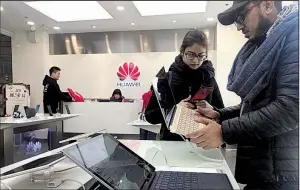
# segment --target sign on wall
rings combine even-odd
[[[30,106],[30,100],[29,85],[23,84],[9,84],[5,85],[5,98],[7,99],[6,104],[6,114],[13,114],[14,107],[15,105],[19,105],[19,111],[23,114],[25,115],[24,106]]]
[[[125,62],[124,64],[119,66],[117,73],[117,87],[120,88],[137,88],[141,86],[141,84],[139,80],[140,74],[139,67],[132,62]]]

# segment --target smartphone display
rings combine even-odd
[[[70,114],[70,110],[68,105],[65,105],[66,110],[68,114]]]
[[[51,108],[50,105],[47,105],[47,108],[50,116],[53,116],[53,113]]]
[[[19,105],[15,105],[14,108],[13,112],[17,112],[19,108]]]
[[[191,102],[196,102],[201,100],[205,100],[209,94],[210,93],[213,91],[213,87],[201,87],[197,93],[192,97]]]
[[[39,113],[40,105],[37,105],[36,108],[36,113]]]

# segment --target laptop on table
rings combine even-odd
[[[173,133],[183,135],[197,130],[205,126],[204,124],[198,123],[194,121],[196,111],[185,107],[180,104],[177,104],[175,100],[174,95],[170,86],[170,81],[172,80],[171,75],[168,74],[163,67],[159,72],[160,74],[155,77],[152,81],[153,89],[166,125],[169,130]]]
[[[201,189],[205,190],[210,189],[233,189],[226,174],[218,173],[200,173],[190,172],[156,171],[155,167],[139,156],[124,145],[112,136],[108,134],[102,134],[67,148],[62,151],[71,160],[105,186],[110,189],[174,189]]]

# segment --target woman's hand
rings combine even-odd
[[[187,108],[191,109],[195,109],[196,108],[195,105],[194,105],[188,101],[192,100],[191,99],[191,95],[189,95],[189,97],[185,99],[182,100],[179,104]]]

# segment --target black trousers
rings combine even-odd
[[[274,190],[272,189],[281,190],[299,190],[299,182],[285,182],[283,183],[273,183],[255,184],[247,184],[244,188],[244,190]]]

